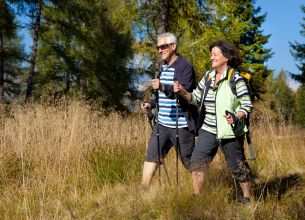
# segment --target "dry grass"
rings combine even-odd
[[[258,177],[253,196],[254,203],[244,208],[234,199],[235,189],[232,178],[226,167],[221,154],[213,161],[205,189],[205,196],[197,198],[191,196],[191,180],[189,174],[179,165],[179,187],[175,182],[175,156],[172,151],[166,161],[171,184],[169,185],[163,168],[161,174],[161,187],[158,183],[157,175],[150,190],[145,192],[139,185],[146,143],[150,133],[150,127],[144,115],[137,113],[125,117],[115,113],[106,116],[91,109],[89,105],[79,102],[72,102],[51,106],[46,106],[37,104],[25,106],[11,106],[9,111],[2,111],[1,117],[0,150],[0,218],[15,219],[130,219],[267,219],[275,218],[292,219],[304,217],[305,212],[304,181],[299,179],[304,177],[305,155],[304,143],[305,139],[305,131],[291,125],[275,124],[268,114],[261,114],[259,121],[252,123],[253,139],[257,155],[257,162],[249,162]]]

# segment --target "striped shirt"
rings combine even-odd
[[[159,105],[158,120],[159,124],[161,124],[166,127],[172,128],[176,128],[176,99],[170,99],[166,96],[164,92],[158,91],[159,97]],[[175,72],[175,68],[166,65],[162,65],[161,67],[162,71],[160,75],[160,83],[165,85],[169,85],[172,86],[174,81]],[[182,109],[178,103],[178,128],[188,127],[187,122],[184,116]]]
[[[210,72],[206,72],[211,76],[211,81],[208,92],[205,99],[204,103],[205,109],[205,118],[203,124],[201,128],[214,134],[218,133],[217,132],[216,125],[217,125],[216,116],[216,98],[217,88],[214,88],[215,76],[215,71]],[[240,107],[239,111],[245,112],[246,116],[251,112],[252,106],[251,100],[248,89],[242,77],[236,72],[234,79],[236,86],[236,95],[237,99],[240,103]],[[198,84],[197,88],[193,91],[191,103],[200,103],[203,90],[205,86],[205,78],[204,76]],[[222,81],[227,74],[223,74],[221,79]]]

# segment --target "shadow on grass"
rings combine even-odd
[[[276,198],[281,201],[282,196],[288,191],[292,189],[293,187],[298,186],[302,179],[300,175],[295,173],[288,176],[278,177],[266,182],[259,183],[254,185],[254,195],[255,199],[259,199],[261,197],[265,202],[269,196],[270,197]]]

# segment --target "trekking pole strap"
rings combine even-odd
[[[155,114],[156,122],[155,121],[157,128],[157,142],[158,158],[158,167],[159,165],[158,169],[159,181],[159,186],[161,186],[161,168],[160,170],[161,162],[161,158],[160,147],[159,130],[158,114],[159,112],[159,97],[158,90],[154,90],[155,100],[156,106],[156,110]]]

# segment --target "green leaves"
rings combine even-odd
[[[23,48],[21,44],[21,39],[17,35],[17,30],[18,26],[15,20],[15,15],[12,9],[7,2],[8,1],[0,0],[0,102],[8,102],[14,100],[21,92],[21,80],[24,73],[22,63],[25,57],[25,53]]]
[[[108,5],[108,1],[102,2],[78,0],[68,1],[70,2],[55,1],[46,7],[44,13],[44,31],[42,35],[41,46],[39,50],[39,76],[38,80],[39,91],[37,96],[40,96],[46,92],[50,92],[44,90],[46,84],[53,84],[53,91],[60,95],[72,93],[83,93],[79,95],[88,99],[103,97],[105,105],[110,106],[122,107],[120,100],[125,92],[126,92],[131,81],[131,75],[127,68],[127,62],[132,53],[131,47],[132,39],[131,34],[122,17],[118,19],[116,11],[119,13],[122,8],[113,8],[112,4]]]
[[[300,125],[303,127],[305,127],[305,86],[303,85],[301,85],[298,89],[296,93],[296,117],[295,121]]]
[[[294,99],[295,97],[293,92],[288,85],[286,78],[286,73],[282,70],[278,76],[272,84],[272,85],[270,89],[270,94],[272,94],[272,99],[270,108],[276,113],[276,119],[279,121],[292,121],[294,118],[295,113],[294,111],[295,107],[295,103]]]

